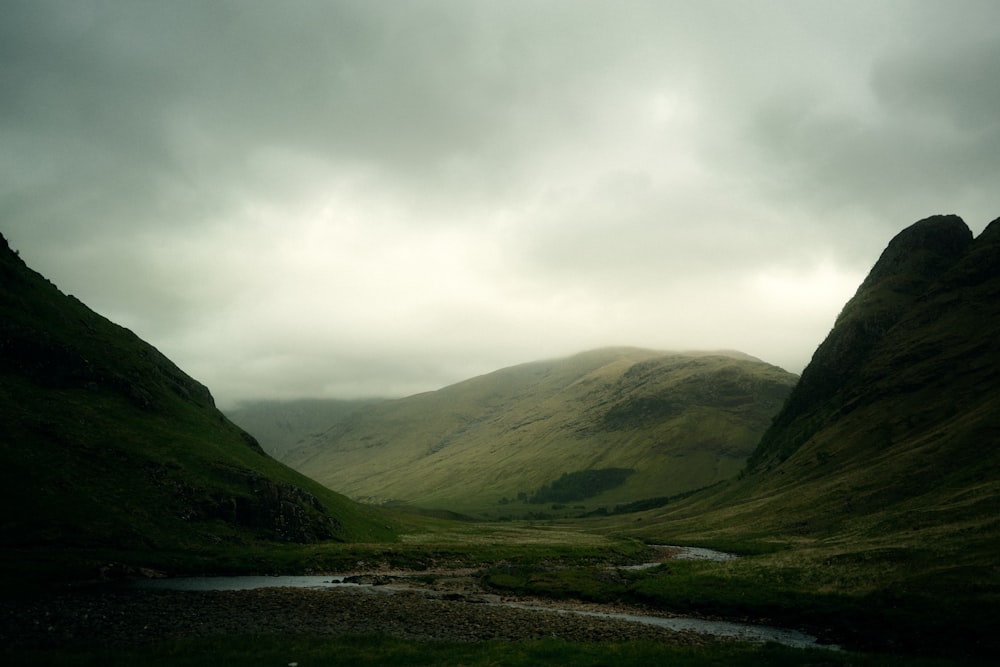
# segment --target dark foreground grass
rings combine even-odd
[[[483,584],[501,592],[558,599],[576,599],[600,603],[623,603],[684,614],[747,620],[773,625],[802,629],[825,640],[854,650],[954,657],[995,655],[997,650],[997,604],[993,597],[962,595],[959,586],[951,586],[949,594],[925,581],[914,587],[892,585],[864,594],[816,591],[808,570],[788,568],[745,569],[734,572],[731,566],[719,563],[674,561],[648,571],[625,571],[591,567],[552,568],[516,566],[497,567],[483,576]]]
[[[498,666],[573,665],[579,667],[668,665],[675,667],[723,665],[760,666],[825,665],[879,666],[908,665],[936,667],[973,663],[936,659],[909,658],[811,649],[794,649],[773,645],[729,644],[720,643],[702,647],[686,647],[650,642],[602,643],[587,644],[550,640],[519,642],[492,641],[477,643],[462,643],[403,640],[380,636],[365,636],[330,638],[255,636],[179,640],[140,647],[124,648],[79,647],[57,649],[0,649],[4,665],[50,665],[54,667],[176,666],[185,667],[261,666],[370,665]]]

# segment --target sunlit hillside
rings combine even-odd
[[[663,499],[719,482],[736,474],[794,384],[797,376],[739,353],[669,353],[630,348],[608,348],[558,360],[530,363],[508,368],[432,392],[361,408],[323,433],[307,439],[284,457],[286,462],[315,479],[354,498],[375,503],[398,503],[498,517],[579,514],[646,499]],[[544,493],[560,481],[579,488],[568,493]]]

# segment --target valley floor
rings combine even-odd
[[[83,643],[134,646],[181,638],[244,635],[277,635],[332,636],[382,634],[405,639],[457,641],[559,639],[575,642],[627,641],[645,639],[684,645],[712,644],[712,637],[624,621],[489,604],[475,595],[421,591],[382,593],[369,589],[341,588],[330,590],[278,588],[237,591],[172,591],[167,590],[103,589],[67,592],[26,601],[0,600],[0,645],[29,648],[65,647]]]
[[[387,664],[388,655],[402,652],[402,664],[412,664],[410,652],[444,651],[450,659],[441,662],[439,654],[427,664],[508,664],[509,653],[526,653],[523,664],[541,664],[534,651],[548,651],[554,641],[556,658],[541,660],[545,664],[566,664],[569,654],[592,652],[597,664],[620,663],[621,650],[640,651],[632,664],[671,661],[684,651],[693,664],[896,664],[905,657],[759,644],[613,618],[567,613],[571,611],[673,616],[669,613],[615,603],[584,603],[565,598],[547,601],[483,587],[485,569],[467,567],[404,572],[375,568],[352,577],[351,584],[316,589],[283,587],[246,590],[173,590],[116,583],[76,585],[44,593],[0,595],[0,660],[10,664],[43,662],[56,665],[133,664],[136,656],[162,656],[149,665],[213,665],[212,656],[244,665],[247,653],[261,665],[264,655],[300,652],[306,647],[326,660],[346,649],[362,651],[370,657],[356,660],[357,664]],[[464,647],[500,658],[469,662]],[[946,659],[922,662],[929,665],[967,664]],[[659,555],[673,560],[678,549],[666,548]],[[189,662],[190,655],[198,655],[201,662]],[[712,662],[721,655],[732,661]]]

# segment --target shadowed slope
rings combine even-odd
[[[994,221],[974,242],[965,224],[953,215],[925,219],[900,233],[889,245],[803,373],[801,380],[751,457],[745,475],[723,489],[660,514],[673,530],[748,536],[825,537],[849,535],[888,542],[945,546],[956,538],[964,559],[1000,546],[1000,366],[1000,221]]]
[[[258,541],[293,542],[387,538],[392,534],[373,514],[269,458],[252,437],[235,426],[216,409],[210,392],[133,333],[106,320],[29,269],[0,236],[0,451],[0,543],[6,548],[41,547],[143,548],[180,549]]]

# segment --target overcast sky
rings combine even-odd
[[[221,406],[253,398],[396,396],[434,388],[502,367],[613,344],[672,349],[737,349],[799,373],[885,245],[900,229],[930,214],[957,213],[977,235],[1000,210],[1000,2],[888,1],[404,1],[0,0],[0,229],[29,265],[106,317],[131,329],[211,388]]]

